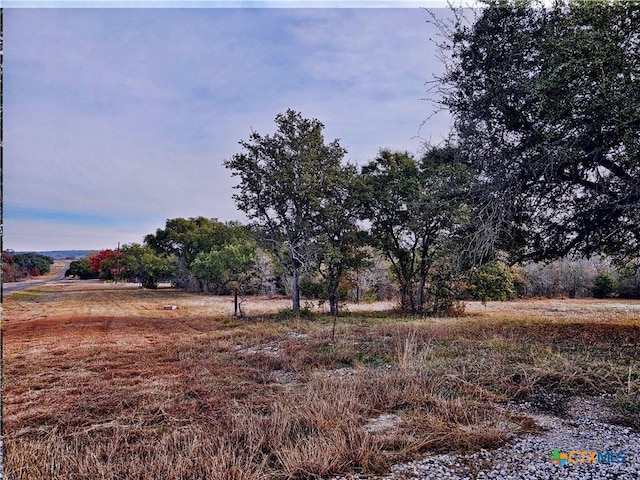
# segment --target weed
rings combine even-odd
[[[614,423],[634,428],[635,429],[640,431],[640,394],[630,395],[632,394],[618,394],[611,403],[612,416],[612,420]]]
[[[252,299],[253,317],[232,320],[229,299],[162,290],[151,292],[120,286],[91,283],[86,288],[68,284],[46,292],[47,318],[42,318],[42,303],[21,301],[14,295],[5,303],[4,414],[5,470],[8,478],[268,479],[317,478],[356,471],[368,474],[385,473],[391,464],[426,451],[467,451],[497,447],[516,435],[536,428],[530,419],[508,413],[499,405],[508,400],[529,400],[558,414],[565,399],[574,395],[614,393],[614,412],[627,424],[638,429],[639,406],[637,365],[640,324],[630,313],[605,323],[600,317],[580,313],[585,304],[576,304],[576,318],[548,316],[549,303],[531,304],[532,311],[520,317],[501,303],[464,318],[428,319],[377,312],[358,313],[355,306],[344,317],[333,342],[329,318],[318,313],[300,316],[273,314],[284,304],[283,300]],[[367,425],[379,418],[393,418],[393,428],[370,429]],[[178,304],[177,311],[162,312],[161,305]]]

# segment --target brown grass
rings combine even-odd
[[[539,301],[469,306],[470,316],[458,319],[421,319],[355,311],[363,306],[349,306],[350,314],[340,320],[336,339],[331,343],[331,320],[319,314],[310,319],[278,319],[270,314],[289,305],[285,299],[248,299],[245,319],[233,319],[230,298],[193,295],[171,290],[145,291],[129,285],[110,285],[97,282],[64,282],[8,296],[4,307],[4,404],[5,472],[8,479],[158,479],[309,479],[356,471],[370,473],[385,472],[391,464],[425,451],[466,451],[497,447],[522,432],[536,430],[532,421],[503,408],[506,400],[527,400],[561,414],[563,399],[571,395],[616,393],[632,416],[640,382],[636,358],[640,358],[640,302],[590,301]],[[386,416],[395,420],[386,427],[370,428],[371,422]],[[178,305],[177,311],[162,310],[165,304]]]

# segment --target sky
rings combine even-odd
[[[142,242],[145,235],[163,227],[167,218],[204,216],[221,220],[247,221],[232,199],[236,180],[222,162],[242,150],[238,142],[249,137],[252,129],[262,134],[274,134],[276,115],[290,108],[323,122],[326,142],[337,139],[348,152],[344,160],[360,165],[374,159],[381,147],[418,153],[425,141],[441,143],[450,130],[450,119],[444,111],[430,118],[435,108],[426,82],[443,70],[432,39],[438,35],[422,5],[441,17],[449,13],[431,0],[404,8],[4,8],[3,149],[3,249],[30,251],[115,248],[120,243]]]

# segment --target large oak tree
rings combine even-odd
[[[437,84],[443,106],[453,114],[459,151],[471,161],[477,173],[476,194],[483,233],[485,252],[496,246],[516,251],[518,258],[551,259],[573,252],[589,255],[598,252],[629,257],[640,254],[640,7],[625,1],[559,1],[550,6],[541,1],[492,1],[469,22],[460,10],[452,24],[439,23],[447,39],[441,46],[446,60],[446,71]]]
[[[268,136],[253,131],[248,140],[239,141],[243,151],[225,161],[225,166],[231,170],[233,175],[239,177],[238,193],[233,196],[238,208],[254,221],[265,242],[278,261],[291,276],[292,308],[296,314],[300,311],[299,278],[304,269],[312,267],[320,245],[316,241],[319,230],[319,206],[325,205],[329,198],[331,181],[343,168],[341,163],[346,151],[336,140],[326,144],[323,134],[324,125],[316,119],[306,119],[298,112],[290,109],[276,116],[276,132]]]

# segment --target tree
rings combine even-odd
[[[361,201],[362,187],[355,165],[334,165],[332,169],[326,169],[323,178],[322,195],[315,200],[313,219],[317,234],[314,240],[317,247],[317,270],[324,279],[326,296],[329,302],[330,312],[334,317],[338,315],[340,297],[339,292],[340,284],[348,270],[362,267],[368,256],[364,248],[364,237],[363,232],[358,226],[358,222],[361,211]]]
[[[516,297],[513,274],[509,268],[503,263],[499,261],[492,261],[481,266],[472,268],[469,274],[469,289],[472,295],[484,304],[488,301],[495,300],[504,301]]]
[[[72,277],[76,277],[83,280],[95,278],[98,278],[98,274],[93,272],[90,265],[89,260],[85,258],[86,259],[75,260],[70,263],[70,266],[66,273],[67,276]]]
[[[587,0],[568,2],[560,0],[547,7],[543,1],[502,1],[491,1],[470,24],[459,11],[451,25],[438,22],[447,40],[441,45],[447,69],[435,85],[441,96],[441,104],[453,115],[460,155],[464,153],[477,171],[475,190],[482,233],[481,253],[492,248],[508,248],[520,259],[555,259],[573,251],[587,256],[599,252],[623,256],[640,254],[640,8],[632,2]]]
[[[16,263],[14,255],[8,253],[2,252],[2,283],[13,282],[17,281],[23,277],[24,273],[19,265]]]
[[[135,281],[140,282],[143,288],[156,289],[160,280],[173,278],[175,271],[175,257],[172,255],[160,255],[147,245],[142,245],[135,243],[123,245],[121,250],[122,256],[122,275],[130,281]]]
[[[362,175],[365,187],[363,210],[365,218],[371,223],[370,235],[372,243],[383,251],[390,262],[400,285],[401,309],[419,314],[424,311],[429,276],[443,286],[454,272],[447,267],[447,275],[443,277],[444,256],[450,257],[451,243],[447,240],[455,235],[460,223],[464,221],[464,210],[466,187],[469,177],[467,168],[456,161],[455,148],[447,147],[429,147],[419,162],[410,153],[382,150],[377,158],[362,168]],[[437,310],[439,288],[430,290],[436,296],[434,305]]]
[[[594,278],[593,283],[593,296],[596,298],[604,298],[613,296],[615,289],[615,285],[613,280],[608,273],[600,273]]]
[[[199,254],[208,252],[214,249],[219,249],[227,243],[232,243],[240,239],[251,239],[251,232],[244,226],[236,222],[223,222],[201,216],[187,219],[183,218],[167,219],[164,229],[157,229],[156,233],[147,235],[144,240],[146,245],[163,258],[175,258],[175,271],[173,276],[176,286],[193,290],[202,290],[203,285],[192,272],[192,265]]]
[[[14,278],[14,281],[30,276],[39,276],[49,272],[54,260],[50,257],[35,253],[29,253],[9,254],[3,253],[3,269],[6,262],[7,268],[7,279]]]
[[[291,275],[292,309],[296,314],[300,311],[299,277],[302,271],[310,266],[312,240],[317,233],[316,206],[326,197],[326,180],[329,173],[340,168],[340,163],[346,152],[336,140],[326,145],[322,132],[324,125],[316,119],[304,119],[300,113],[290,109],[285,113],[277,114],[275,121],[277,129],[273,135],[262,135],[254,131],[248,139],[239,142],[244,151],[233,156],[223,163],[241,180],[234,198],[239,209],[255,222],[263,240],[281,265]]]
[[[222,247],[198,254],[192,265],[193,273],[209,285],[214,284],[221,294],[229,286],[233,288],[235,300],[235,315],[242,314],[238,302],[238,293],[243,294],[251,278],[257,259],[257,246],[255,241],[245,239],[223,245]]]
[[[417,311],[416,301],[413,290],[413,284],[415,280],[418,250],[422,237],[427,238],[429,234],[418,227],[419,232],[414,230],[415,211],[410,212],[409,207],[414,205],[414,200],[420,196],[421,188],[419,180],[419,171],[417,163],[409,153],[393,152],[383,149],[376,159],[362,168],[362,176],[365,183],[366,195],[364,202],[364,217],[371,222],[370,235],[371,242],[383,251],[390,262],[400,285],[401,303],[402,310]]]
[[[120,262],[123,256],[119,250],[107,249],[88,255],[88,260],[91,272],[98,275],[100,279],[111,280],[117,280],[120,276],[122,266]]]
[[[620,291],[620,296],[624,298],[640,298],[640,262],[629,263],[621,267],[619,271],[618,287]]]

